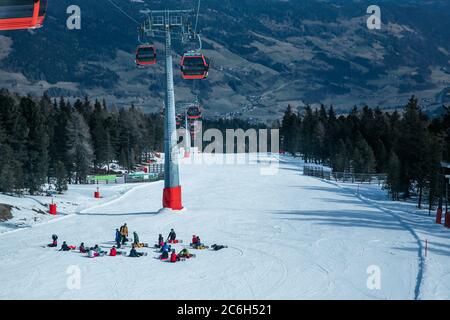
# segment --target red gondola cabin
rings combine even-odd
[[[199,106],[190,106],[187,111],[187,114],[188,120],[197,120],[202,118],[202,112]]]
[[[189,79],[187,80],[196,79],[204,79],[208,77],[209,63],[205,56],[203,54],[195,53],[185,53],[182,58],[180,63],[181,69],[183,79]]]
[[[141,66],[152,65],[156,64],[156,50],[154,46],[150,45],[139,45],[136,51],[136,59],[135,61],[138,66]]]
[[[47,8],[47,0],[0,0],[0,31],[8,30],[31,29],[40,28],[43,24]]]

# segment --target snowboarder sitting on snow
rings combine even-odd
[[[122,236],[119,230],[120,229],[116,229],[115,240],[117,247],[118,248],[122,247],[121,246]]]
[[[88,257],[92,258],[97,257],[100,255],[93,249],[95,248],[89,248],[88,253],[87,251]]]
[[[117,251],[115,246],[113,246],[110,250],[110,251],[109,255],[111,256],[115,256],[117,255]]]
[[[60,250],[58,251],[69,251],[72,249],[67,245],[68,244],[64,241],[62,245]]]
[[[121,225],[120,232],[121,236],[122,236],[121,240],[122,244],[124,244],[128,241],[127,236],[128,238],[128,228],[126,222],[122,227]]]
[[[220,249],[228,248],[228,247],[224,245],[219,245],[215,244],[210,247],[215,251],[222,250]]]
[[[106,251],[103,251],[101,247],[96,244],[93,249],[97,254],[98,252],[98,255],[105,255],[106,253]]]
[[[175,249],[173,249],[170,257],[170,262],[173,263],[177,262],[178,258],[177,260],[177,255],[175,251]]]
[[[195,235],[192,236],[192,241],[191,246],[194,246],[197,242],[197,236]]]
[[[175,243],[176,239],[176,234],[174,230],[175,229],[171,229],[170,234],[169,232],[168,239],[167,237],[168,242],[173,243]]]
[[[57,247],[57,243],[58,237],[56,234],[53,234],[52,237],[52,243],[47,245],[49,247]]]
[[[163,260],[167,260],[169,257],[169,251],[162,251],[164,252],[160,255],[160,259]]]
[[[81,243],[79,247],[80,254],[81,253],[86,253],[87,252],[85,247],[84,243]]]
[[[162,252],[169,251],[170,245],[169,246],[167,242],[164,242],[160,250],[160,252]]]
[[[195,242],[193,242],[192,247],[195,249],[204,248],[204,244],[202,244],[199,236],[197,236]]]
[[[136,248],[137,247],[133,244],[132,248],[130,252],[129,257],[139,257],[143,256],[143,253],[137,252]]]

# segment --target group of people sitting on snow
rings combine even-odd
[[[173,263],[179,261],[195,257],[195,255],[191,254],[187,248],[183,248],[178,255],[174,249],[172,249],[171,244],[179,243],[180,241],[176,239],[176,233],[172,228],[165,242],[162,234],[159,234],[158,241],[155,247],[160,249],[161,254],[159,258],[162,260],[169,260]],[[124,252],[117,251],[129,241],[128,236],[128,228],[126,223],[116,230],[115,239],[116,245],[111,248],[109,252],[109,256],[115,256]],[[85,253],[92,258],[106,255],[107,253],[97,244],[93,247],[86,248],[83,242],[79,247],[80,253]],[[147,254],[138,251],[136,249],[149,246],[140,242],[137,232],[133,232],[133,241],[129,256],[130,257],[140,257]],[[191,244],[189,245],[194,249],[204,249],[208,248],[201,241],[199,236],[193,235]],[[70,246],[64,241],[59,251],[66,251],[75,250],[77,246]],[[52,237],[52,243],[47,245],[49,247],[57,247],[58,243],[58,236],[54,234]],[[227,246],[214,244],[211,248],[216,251],[227,248]]]

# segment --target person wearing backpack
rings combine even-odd
[[[128,241],[128,228],[126,222],[123,226],[122,225],[120,229],[121,239],[121,243],[124,244]]]

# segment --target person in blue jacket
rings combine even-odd
[[[170,247],[167,242],[165,242],[162,247],[160,251],[163,252],[168,252]]]
[[[116,229],[115,240],[117,247],[117,248],[121,248],[121,244],[122,236],[119,230],[120,229]]]

